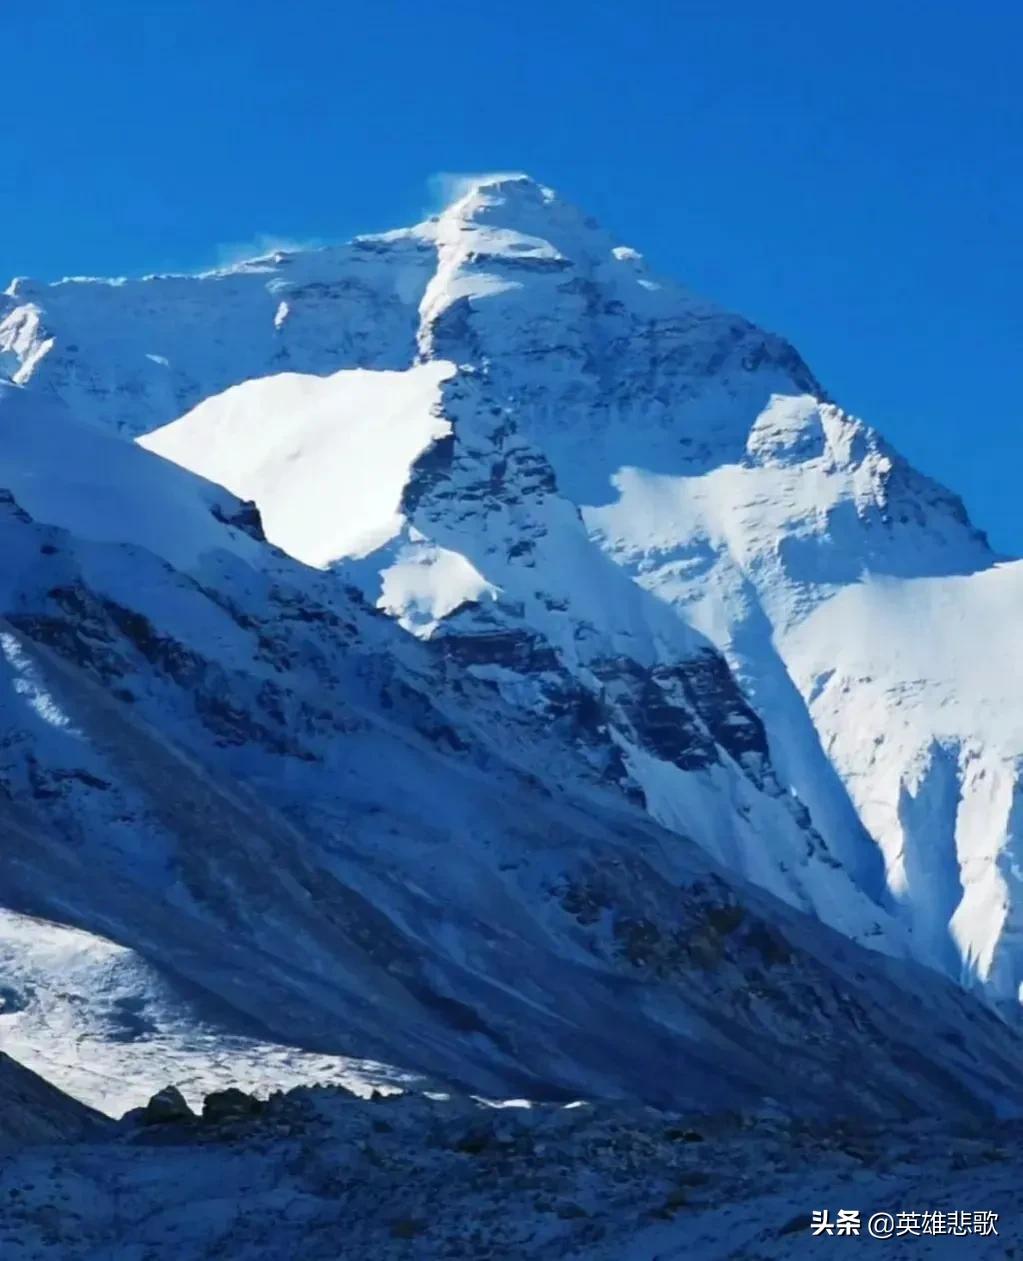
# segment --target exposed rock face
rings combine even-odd
[[[262,1105],[259,1100],[240,1090],[232,1088],[226,1090],[212,1093],[206,1096],[202,1112],[202,1121],[214,1124],[224,1124],[248,1120],[262,1112]]]

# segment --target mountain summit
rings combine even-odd
[[[0,412],[6,548],[2,781],[10,822],[4,950],[19,978],[6,1019],[31,1065],[68,973],[82,988],[63,1016],[106,1064],[119,1037],[154,1084],[170,1059],[210,1086],[225,1059],[200,1049],[228,1039],[245,1071],[368,1082],[416,1071],[480,1091],[752,1099],[769,1093],[797,1107],[787,1078],[807,1028],[839,1032],[865,1063],[901,1062],[881,1032],[912,1006],[945,1081],[989,1101],[1011,1085],[974,1080],[969,1056],[1011,1057],[1014,1035],[990,1014],[961,1055],[941,1039],[982,1009],[955,985],[1015,1013],[1021,977],[1019,841],[1023,660],[1011,628],[1023,600],[1023,568],[994,557],[954,496],[914,470],[871,428],[839,409],[789,343],[651,273],[637,254],[525,175],[485,178],[425,223],[323,250],[276,253],[205,275],[14,284],[0,301]],[[881,1083],[850,1071],[845,1100],[878,1112],[926,1106],[932,1086],[894,1066]],[[828,1106],[809,1057],[799,1083],[807,1108]],[[61,1082],[101,1104],[71,1064]],[[628,1019],[629,1046],[607,1032]]]

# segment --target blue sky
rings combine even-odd
[[[840,4],[603,0],[437,0],[291,0],[50,0],[45,4],[0,5],[5,136],[0,158],[0,275],[122,274],[210,265],[239,246],[266,239],[329,240],[410,222],[435,206],[430,177],[441,171],[524,169],[582,205],[662,270],[791,338],[838,401],[880,427],[920,467],[954,487],[998,547],[1023,553],[1023,514],[1020,510],[1023,303],[1023,93],[1019,88],[1023,6],[1003,0]]]

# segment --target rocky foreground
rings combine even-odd
[[[782,1258],[827,1252],[830,1238],[813,1233],[814,1210],[857,1209],[861,1226],[857,1239],[836,1244],[881,1255],[1019,1256],[1021,1123],[910,1124],[895,1130],[856,1122],[797,1123],[766,1111],[758,1115],[674,1113],[631,1105],[488,1103],[461,1096],[403,1094],[362,1100],[339,1087],[294,1089],[262,1101],[234,1089],[209,1095],[198,1116],[172,1088],[128,1116],[62,1142],[23,1146],[0,1156],[0,1256],[110,1261],[230,1257],[234,1261],[286,1258],[586,1258],[595,1261],[667,1261],[671,1258]],[[887,1242],[868,1237],[867,1222],[877,1212],[889,1212],[904,1232]],[[972,1215],[980,1211],[999,1215],[985,1228]]]

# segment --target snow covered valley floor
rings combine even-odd
[[[1016,1257],[1019,1243],[1023,1127],[1018,1123],[920,1123],[895,1127],[853,1122],[797,1123],[776,1115],[661,1111],[632,1104],[490,1105],[464,1097],[411,1094],[362,1101],[340,1088],[300,1088],[258,1105],[241,1095],[213,1096],[203,1116],[153,1122],[136,1113],[119,1123],[102,1122],[73,1142],[0,1151],[0,1255],[20,1261],[142,1261],[146,1258],[335,1261],[339,1258],[584,1258],[588,1261],[698,1261],[838,1255]],[[860,1227],[854,1238],[813,1234],[813,1211],[856,1210]],[[892,1215],[892,1239],[867,1234],[886,1231],[886,1213]]]

